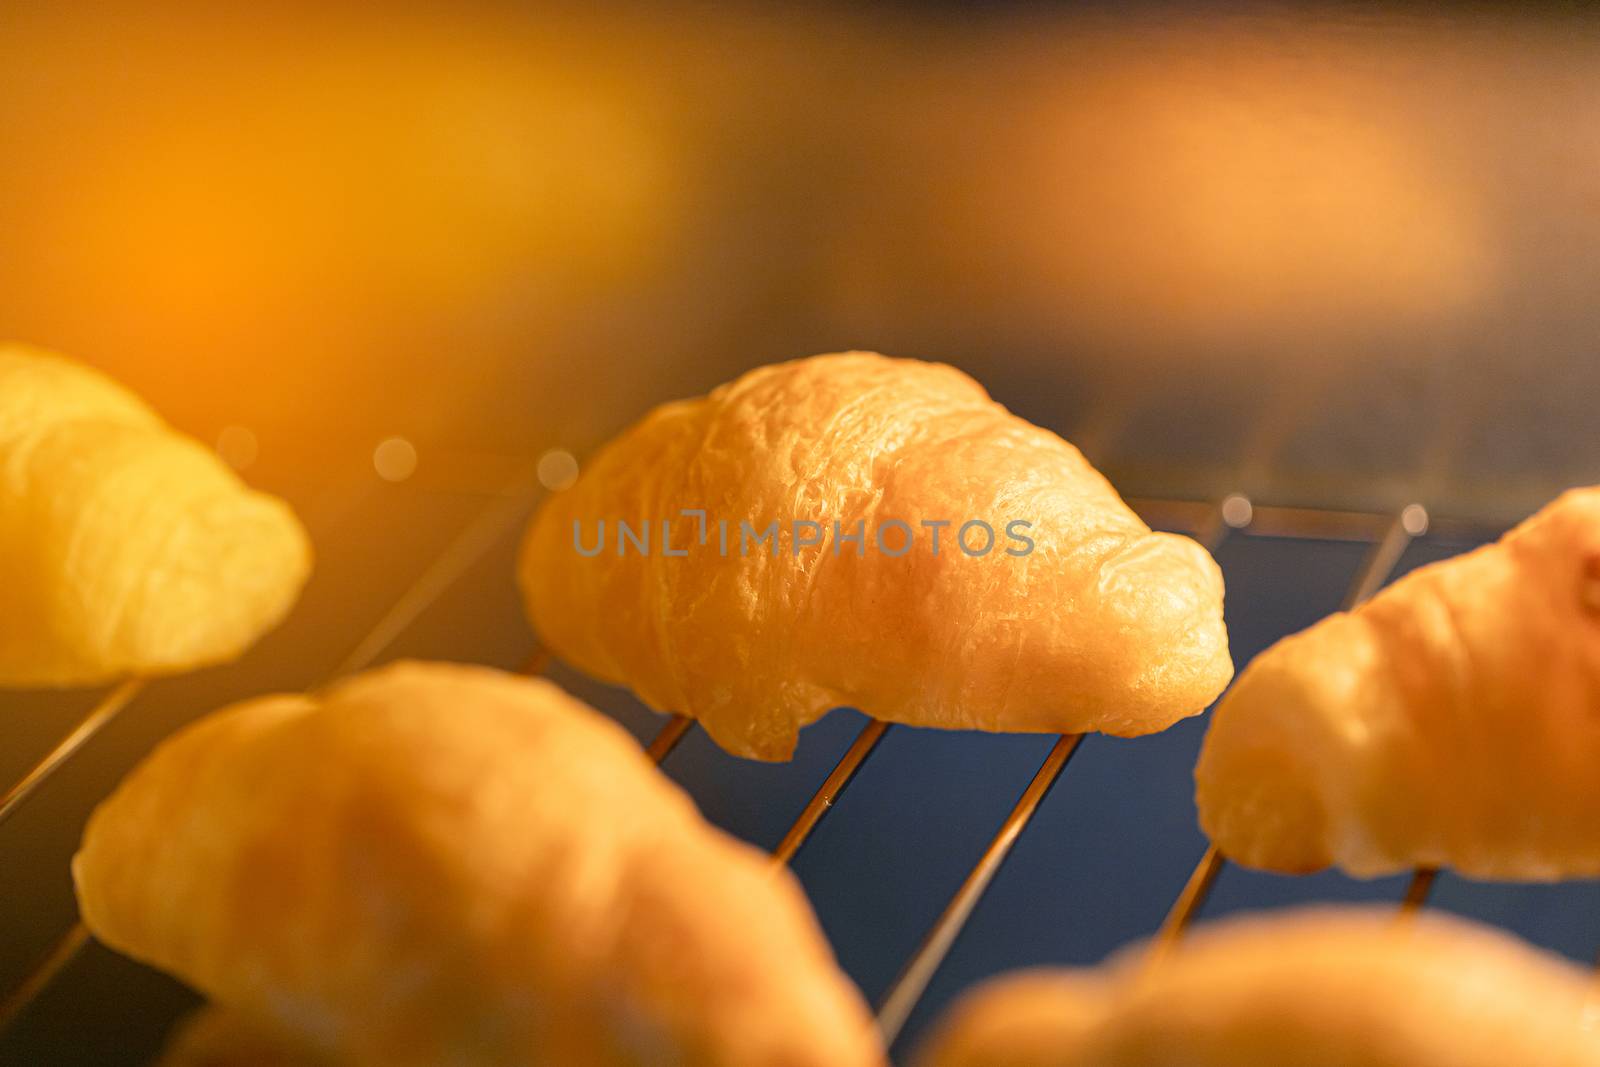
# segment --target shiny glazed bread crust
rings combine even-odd
[[[837,968],[792,874],[703,823],[687,797],[652,767],[626,732],[548,683],[472,667],[404,663],[342,682],[320,696],[261,698],[209,716],[162,744],[94,814],[73,868],[83,920],[102,942],[361,1067],[480,1067],[679,1064],[689,1067],[882,1067],[884,1060],[863,1003]]]
[[[1600,541],[1600,488],[1569,491],[1495,544],[1408,574],[1351,613],[1339,613],[1275,645],[1252,662],[1213,714],[1196,773],[1200,823],[1227,857],[1251,866],[1298,873],[1334,864],[1357,876],[1383,875],[1420,866],[1451,867],[1476,878],[1539,880],[1600,875]]]
[[[964,997],[940,1025],[918,1062],[921,1067],[1517,1067],[1595,1067],[1600,1064],[1600,1030],[1592,1016],[1589,976],[1569,963],[1488,928],[1430,912],[1409,923],[1396,923],[1392,910],[1314,909],[1229,919],[1199,928],[1169,955],[1153,963],[1142,945],[1095,970],[1023,972],[991,981]]]
[[[136,397],[95,371],[61,357],[24,347],[0,345],[0,651],[0,686],[88,686],[127,676],[175,673],[233,659],[287,614],[309,574],[312,552],[302,527],[284,502],[249,489],[211,451],[171,430]]]
[[[759,368],[701,398],[660,406],[598,453],[575,487],[549,499],[529,528],[519,572],[530,618],[550,649],[593,676],[632,687],[653,708],[693,715],[728,751],[761,759],[787,759],[800,729],[834,706],[850,705],[881,719],[927,726],[1015,731],[1148,734],[1204,709],[1231,677],[1218,567],[1193,540],[1150,531],[1071,444],[1006,412],[972,379],[950,366],[850,352]],[[810,520],[848,532],[863,522],[868,539],[888,519],[907,523],[920,539],[905,555],[823,546],[721,555],[717,544],[693,547],[686,558],[606,550],[586,558],[573,546],[575,521],[593,538],[597,522],[675,520],[681,549],[699,533],[681,509],[702,509],[733,527]],[[961,522],[989,521],[1001,541],[987,556],[966,556],[952,543]],[[1004,526],[1013,519],[1031,522],[1032,552],[1007,556]],[[950,521],[935,556],[923,522]]]

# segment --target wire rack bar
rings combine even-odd
[[[695,720],[682,714],[673,714],[646,748],[646,754],[651,761],[659,766],[676,748],[683,739],[695,726]]]
[[[1435,884],[1439,873],[1437,868],[1418,868],[1412,875],[1400,905],[1401,915],[1411,915],[1417,913],[1425,906]]]
[[[1404,552],[1415,538],[1427,532],[1429,519],[1426,511],[1420,504],[1412,504],[1401,510],[1391,521],[1378,542],[1370,553],[1348,593],[1342,609],[1351,610],[1367,600],[1381,588],[1398,564]]]
[[[1380,537],[1366,557],[1346,595],[1343,610],[1354,608],[1378,591],[1388,578],[1413,540],[1428,531],[1429,516],[1421,504],[1410,504],[1390,517]],[[1212,844],[1203,856],[1168,915],[1157,938],[1155,951],[1164,952],[1180,941],[1206,901],[1227,861]],[[1410,910],[1420,907],[1432,885],[1433,875],[1418,871],[1405,895],[1408,902],[1415,893],[1417,902]]]
[[[8,1028],[77,956],[91,938],[88,931],[81,921],[75,921],[71,928],[55,944],[20,984],[0,1000],[0,1033]]]
[[[1000,829],[902,973],[891,986],[877,1011],[877,1023],[887,1046],[892,1044],[964,927],[967,920],[1010,853],[1014,845],[1081,743],[1081,733],[1060,736]]]
[[[1208,897],[1226,862],[1215,845],[1211,844],[1190,876],[1179,896],[1165,918],[1156,940],[1157,947],[1163,949],[1174,945],[1184,936],[1202,904]]]
[[[1382,512],[1252,504],[1248,523],[1251,534],[1259,537],[1356,542],[1378,541],[1396,519],[1396,511]],[[1128,497],[1126,502],[1149,524],[1156,527],[1200,531],[1206,514],[1215,512],[1216,503],[1197,500]],[[1440,537],[1461,540],[1488,540],[1504,531],[1504,525],[1456,517],[1440,517],[1429,514],[1426,531]]]
[[[137,698],[147,684],[144,679],[134,678],[124,681],[113,688],[37,763],[14,785],[0,797],[0,824],[4,823],[43,783],[71,758],[94,736]]]
[[[807,804],[773,852],[771,856],[777,865],[786,865],[791,861],[855,776],[890,728],[890,723],[872,718],[859,732],[839,762]]]
[[[355,673],[369,664],[399,637],[479,560],[485,556],[526,512],[537,493],[537,484],[519,479],[503,496],[492,498],[488,506],[453,539],[391,606],[332,673],[335,678]]]

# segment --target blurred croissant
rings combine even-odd
[[[1247,865],[1297,873],[1334,864],[1360,877],[1414,868],[1451,866],[1472,877],[1531,880],[1600,875],[1600,543],[1600,488],[1571,491],[1489,547],[1415,571],[1349,614],[1337,614],[1275,645],[1252,663],[1214,713],[1196,772],[1200,822],[1224,855]]]
[[[628,684],[649,706],[695,716],[722,746],[739,755],[773,760],[791,756],[799,730],[835,706],[851,705],[876,718],[925,726],[1009,731],[1151,733],[1204,709],[1231,677],[1218,566],[1195,541],[1149,530],[1071,444],[1008,413],[968,376],[949,366],[849,352],[760,368],[700,399],[661,406],[599,453],[575,487],[552,498],[537,516],[523,547],[519,576],[532,622],[550,649],[597,678]],[[638,530],[655,540],[641,551]]]
[[[0,590],[0,686],[74,686],[100,684],[123,676],[173,673],[233,659],[287,614],[308,575],[311,553],[305,533],[285,503],[249,489],[210,451],[171,430],[135,396],[93,370],[55,355],[17,346],[0,346]]]
[[[1389,914],[1347,909],[1303,911],[1225,920],[1197,930],[1171,952],[1156,960],[1138,948],[1095,970],[1024,972],[989,982],[960,1001],[936,1031],[919,1062],[923,1067],[1469,1067],[1600,1067],[1600,1032],[1589,1009],[1590,980],[1584,971],[1498,931],[1431,913],[1401,925]]]
[[[548,683],[465,666],[401,664],[343,682],[319,697],[281,696],[252,701],[207,717],[160,746],[93,815],[73,868],[83,920],[101,942],[178,976],[225,1005],[299,1036],[344,1064],[360,1067],[644,1067],[883,1067],[881,1047],[857,992],[837,969],[794,876],[702,822],[689,799],[653,768],[627,733]]]

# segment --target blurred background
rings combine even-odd
[[[18,2],[0,8],[0,336],[64,350],[108,371],[302,513],[318,541],[319,572],[298,615],[239,666],[165,683],[145,697],[0,833],[0,989],[8,988],[72,918],[65,866],[88,806],[160,735],[226,699],[318,683],[357,652],[519,663],[530,643],[508,575],[539,456],[585,453],[657,402],[698,393],[758,363],[851,347],[943,360],[970,370],[1013,410],[1076,441],[1128,495],[1208,500],[1239,490],[1259,501],[1387,511],[1410,501],[1492,532],[1574,484],[1600,481],[1600,18],[1578,8],[1405,6],[1402,12],[1251,5],[1200,17],[1168,6],[906,3],[871,8],[508,4],[65,5]],[[1090,740],[930,994],[933,1007],[978,975],[1029,962],[1089,960],[1153,928],[1199,852],[1187,777],[1201,726],[1194,722],[1146,743]],[[894,733],[798,864],[846,966],[873,998],[890,980],[1041,759],[1047,741]],[[0,1063],[141,1063],[188,998],[169,984],[94,952],[0,1042]],[[1338,605],[1361,546],[1235,537],[1223,549],[1237,659]],[[789,767],[741,765],[694,738],[668,765],[720,824],[770,846],[848,742],[854,726],[839,714],[813,730]],[[1439,898],[1586,957],[1600,941],[1593,889],[1493,890],[1446,881]],[[80,693],[1,696],[0,783],[28,768],[91,700]],[[1388,893],[1393,887],[1235,877],[1217,903]],[[560,677],[646,736],[657,725],[626,696]],[[1406,566],[1474,542],[1420,544]]]
[[[437,452],[521,456],[559,442],[580,452],[663,398],[694,394],[756,363],[857,346],[960,363],[1025,415],[1076,436],[1131,492],[1236,489],[1243,455],[1275,422],[1292,424],[1248,490],[1356,502],[1419,484],[1439,506],[1512,518],[1600,468],[1593,437],[1600,260],[1600,18],[1549,10],[1288,13],[1268,6],[1199,18],[1154,4],[1129,13],[1032,5],[898,5],[871,10],[417,4],[377,14],[366,5],[104,7],[19,3],[1,11],[0,321],[5,335],[61,348],[114,371],[186,428],[209,437],[234,424],[256,435],[262,467],[307,475],[401,433]]]

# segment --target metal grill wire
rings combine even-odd
[[[1427,514],[1414,504],[1392,517],[1315,509],[1259,508],[1239,496],[1211,505],[1188,501],[1131,501],[1155,525],[1188,529],[1209,548],[1215,549],[1232,530],[1248,528],[1267,536],[1321,539],[1378,535],[1348,591],[1345,607],[1355,606],[1382,586],[1413,539],[1427,530]],[[893,1043],[1030,820],[1079,747],[1079,735],[1067,735],[1057,740],[1017,803],[909,961],[881,999],[878,1017],[887,1042]],[[334,675],[348,674],[371,663],[531,506],[530,486],[512,486],[460,534],[353,649]],[[790,863],[893,727],[869,718],[772,852],[776,863]],[[38,766],[0,798],[0,821],[8,817],[92,736],[139,695],[144,682],[134,678],[110,692]],[[74,958],[89,939],[80,923],[64,934],[32,973],[0,1002],[0,1029],[15,1019]],[[1174,903],[1153,945],[1158,952],[1174,944],[1202,909],[1226,863],[1213,849],[1208,849]],[[648,745],[650,758],[663,762],[695,727],[692,720],[672,715]],[[1403,912],[1413,912],[1424,904],[1436,880],[1436,871],[1417,871],[1399,903]],[[536,650],[522,670],[540,672],[546,659]]]

